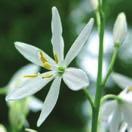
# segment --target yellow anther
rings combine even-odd
[[[127,93],[128,92],[132,92],[132,86],[128,87]]]
[[[60,62],[59,61],[58,57],[56,53],[54,53],[54,58],[56,63]]]
[[[53,74],[49,73],[45,73],[47,74],[42,75],[42,78],[49,78],[53,76]]]
[[[24,78],[34,78],[38,76],[38,74],[32,74],[28,75],[25,75]]]
[[[45,56],[44,55],[44,54],[41,50],[40,55],[40,59],[42,63],[48,62]]]
[[[44,62],[46,63],[43,63],[43,67],[47,69],[47,70],[51,70],[51,66],[48,62]]]

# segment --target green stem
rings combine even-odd
[[[103,87],[101,87],[102,77],[102,73],[103,57],[103,47],[104,31],[104,27],[105,23],[104,20],[104,16],[102,8],[101,1],[99,0],[99,8],[100,22],[100,26],[99,30],[100,28],[99,35],[99,50],[98,65],[98,72],[97,79],[96,88],[97,86],[96,91],[96,93],[95,97],[94,106],[95,106],[92,111],[92,129],[91,131],[93,132],[97,132],[98,124],[98,119],[100,107],[100,104],[102,95]]]
[[[101,104],[105,101],[109,99],[113,99],[121,101],[119,100],[121,100],[118,96],[111,94],[109,94],[105,96],[101,99]]]
[[[89,93],[86,89],[83,89],[83,91],[85,95],[89,101],[91,105],[92,109],[94,106],[94,104],[91,97]]]
[[[96,20],[98,31],[99,33],[100,29],[100,22],[101,24],[100,19],[100,15],[97,9],[96,14]]]
[[[115,64],[115,62],[117,55],[119,47],[115,47],[114,51],[110,65],[108,71],[104,80],[102,83],[102,87],[104,87],[106,84],[112,72],[114,64]]]

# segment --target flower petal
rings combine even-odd
[[[132,127],[131,125],[128,129],[128,132],[132,132]]]
[[[43,66],[43,62],[41,61],[40,56],[39,54],[42,53],[43,53],[43,54],[46,59],[51,65],[55,65],[55,64],[54,60],[50,57],[44,52],[40,49],[31,45],[20,42],[15,42],[15,46],[18,51],[28,60],[37,65],[42,66]]]
[[[27,79],[23,78],[24,75],[35,74],[33,73],[38,73],[38,72],[40,68],[39,66],[33,64],[29,64],[25,66],[24,66],[17,71],[13,76],[7,86],[9,88],[9,92],[15,89],[16,87],[20,87]]]
[[[42,109],[43,103],[42,101],[37,98],[33,96],[29,97],[28,96],[29,104],[29,108],[34,112],[40,111]]]
[[[125,102],[123,103],[128,103],[132,105],[132,86],[125,88],[118,96]]]
[[[122,111],[124,120],[128,125],[130,128],[132,124],[132,108],[131,104],[127,103],[123,103],[122,106]]]
[[[63,61],[64,57],[64,43],[62,35],[62,27],[61,20],[59,14],[59,13],[56,7],[53,7],[52,10],[52,20],[51,24],[52,32],[52,40],[51,40],[52,42],[54,54],[54,56],[57,62],[58,61]]]
[[[121,120],[122,122],[121,117],[122,119],[120,108],[119,110],[118,104],[116,108],[115,108],[112,116],[109,123],[110,128],[110,132],[119,132],[120,126]]]
[[[63,76],[63,79],[66,84],[71,90],[76,90],[74,91],[79,90],[85,88],[89,85],[89,81],[87,76],[85,72],[80,69],[74,68],[70,68],[66,69],[66,70]]]
[[[104,121],[108,121],[110,117],[113,112],[114,108],[115,110],[116,105],[116,101],[108,101],[104,103],[101,109],[101,119]]]
[[[126,122],[125,124],[124,122],[120,125],[120,129],[119,132],[126,132],[128,126]]]
[[[113,79],[117,84],[118,85],[123,89],[129,86],[132,86],[132,79],[127,77],[127,76],[122,75],[118,73],[113,73],[112,76]]]
[[[37,124],[38,127],[44,122],[55,106],[59,95],[61,80],[61,78],[56,78],[53,82],[47,96],[46,97],[46,98],[43,105],[43,109],[42,110],[39,118]]]
[[[95,19],[91,18],[87,25],[86,25],[77,38],[74,42],[67,54],[65,58],[65,64],[68,65],[70,64],[72,60],[76,57],[81,50],[84,45],[87,41],[91,32],[92,28],[93,28],[94,20]]]
[[[32,95],[37,92],[41,89],[54,78],[49,78],[45,79],[47,78],[44,79],[39,76],[40,77],[33,78],[25,82],[25,84],[19,88],[17,88],[10,93],[9,92],[9,96],[8,94],[6,98],[7,101],[12,100],[16,100],[21,99],[28,96]]]

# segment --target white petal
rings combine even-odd
[[[122,75],[118,73],[113,73],[112,76],[113,79],[117,84],[118,85],[123,89],[129,86],[132,86],[132,79],[127,77],[127,76]]]
[[[132,127],[131,125],[128,129],[128,132],[132,132]]]
[[[66,84],[71,90],[76,90],[74,91],[79,90],[85,88],[89,85],[89,81],[87,76],[85,72],[80,69],[74,68],[70,68],[66,69],[66,70],[63,76],[63,79]]]
[[[15,42],[15,46],[18,51],[28,60],[37,65],[42,66],[43,66],[43,64],[41,60],[39,55],[41,51],[43,53],[45,57],[51,65],[55,65],[55,64],[54,60],[50,57],[44,52],[40,49],[31,45],[20,42]]]
[[[113,32],[114,42],[115,44],[119,44],[123,43],[123,42],[125,39],[127,35],[127,23],[125,14],[122,12],[118,15],[118,16],[114,25]]]
[[[36,73],[38,73],[38,72],[40,68],[39,66],[33,64],[29,64],[19,69],[13,76],[7,86],[9,88],[9,92],[13,90],[17,87],[19,87],[26,81],[24,80],[28,80],[24,78],[23,79],[24,75],[28,75]]]
[[[122,123],[120,129],[120,131],[118,132],[125,132],[126,131],[128,126],[127,123]]]
[[[16,100],[21,99],[28,96],[32,95],[37,92],[41,89],[54,78],[50,78],[44,79],[40,77],[35,77],[37,78],[33,78],[25,82],[25,84],[19,88],[17,88],[10,93],[9,92],[9,96],[8,94],[6,98],[7,102],[9,100]]]
[[[113,111],[116,107],[116,101],[108,101],[104,103],[101,109],[101,117],[103,121],[108,121],[110,117],[113,112]]]
[[[132,106],[132,87],[128,87],[126,88],[118,95],[124,102],[125,103],[130,103]]]
[[[59,62],[62,61],[63,61],[64,57],[64,43],[62,35],[62,27],[61,20],[59,14],[59,13],[56,7],[53,7],[52,10],[52,20],[51,24],[52,30],[52,41],[51,39],[53,47],[54,55],[56,55],[56,57],[58,57]]]
[[[132,123],[132,104],[127,103],[123,103],[122,106],[122,111],[124,120],[128,125],[129,126],[131,127]]]
[[[29,108],[34,112],[40,111],[42,109],[43,103],[42,101],[37,98],[33,96],[32,96],[28,98],[29,102]]]
[[[95,19],[91,18],[87,25],[86,25],[77,38],[74,42],[67,54],[65,58],[65,64],[68,65],[70,64],[72,60],[76,57],[81,50],[84,45],[87,41],[90,35],[92,28],[93,28],[94,20]]]
[[[119,132],[120,124],[122,120],[121,121],[122,116],[121,118],[121,112],[119,106],[118,108],[118,104],[116,108],[115,108],[112,116],[109,123],[110,127],[110,132]]]
[[[0,132],[7,132],[7,131],[4,125],[2,124],[0,124]]]
[[[37,124],[38,127],[44,122],[51,112],[55,106],[59,95],[61,80],[61,78],[56,78],[53,82],[47,96],[46,97],[46,98],[43,105],[43,109],[42,110],[39,118]]]
[[[38,132],[36,130],[28,128],[26,128],[25,131],[28,132]]]

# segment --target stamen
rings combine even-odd
[[[48,62],[44,62],[46,63],[43,63],[43,67],[47,69],[47,70],[51,70],[51,66]]]
[[[28,75],[24,75],[24,78],[34,78],[38,76],[38,74],[32,74]]]
[[[132,86],[128,87],[127,93],[128,92],[132,92]]]
[[[47,73],[43,75],[42,74],[42,78],[49,78],[53,76],[53,74],[51,73]]]
[[[58,64],[59,61],[58,56],[55,52],[54,54],[54,58],[56,63]]]
[[[40,59],[42,62],[43,63],[48,62],[42,51],[40,51]]]
[[[48,61],[44,55],[44,54],[41,50],[40,55],[40,59],[43,64],[43,67],[48,70],[51,70],[51,66]]]

